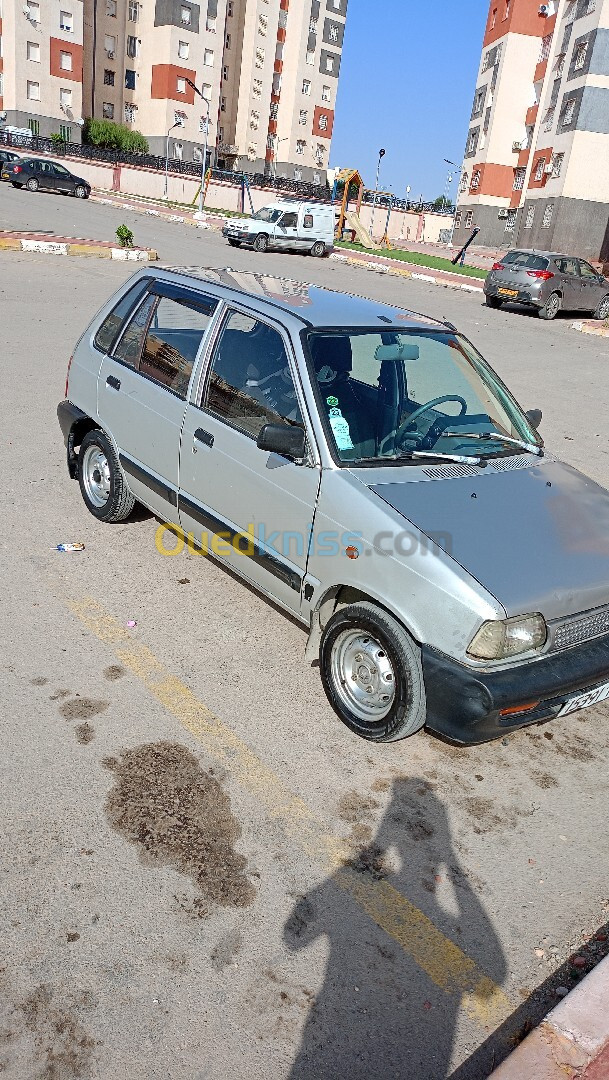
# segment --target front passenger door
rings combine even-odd
[[[275,225],[274,234],[274,241],[277,247],[284,249],[295,249],[299,246],[298,235],[298,212],[284,212],[278,223]]]
[[[63,167],[54,163],[51,167],[54,175],[56,189],[63,192],[67,192],[71,193],[74,189],[74,183],[70,173]]]
[[[561,284],[563,295],[563,301],[562,305],[565,310],[577,310],[581,305],[581,284],[579,272],[578,260],[571,257],[562,257],[554,260],[561,272],[562,276]]]
[[[583,260],[579,260],[579,264],[581,276],[581,306],[583,310],[595,311],[600,302],[608,292],[607,286],[604,281],[588,263]]]

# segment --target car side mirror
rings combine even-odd
[[[291,459],[303,459],[306,454],[306,434],[302,427],[277,424],[267,424],[262,427],[257,439],[257,445],[259,449]]]
[[[539,409],[531,409],[526,412],[526,416],[528,420],[532,427],[536,430],[538,429],[542,420],[542,411]]]

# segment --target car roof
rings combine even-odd
[[[578,258],[580,257],[565,252],[555,251],[546,251],[538,249],[530,249],[517,247],[519,248],[510,248],[509,251],[518,252],[526,254],[532,254],[553,259],[557,257]]]
[[[225,297],[243,303],[249,298],[283,310],[298,318],[306,325],[325,328],[340,327],[378,327],[379,331],[390,325],[404,330],[439,328],[445,329],[445,324],[407,309],[351,294],[340,292],[293,279],[250,271],[242,271],[229,268],[216,268],[180,266],[166,266],[159,269],[203,283],[208,282],[216,286],[221,286]]]

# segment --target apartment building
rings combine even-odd
[[[609,7],[609,0],[553,0],[541,4],[535,0],[491,0],[462,168],[454,232],[455,242],[466,238],[474,224],[481,229],[479,240],[483,244],[571,251],[587,259],[609,261]]]
[[[83,113],[82,91],[83,79],[83,0],[2,0],[0,7],[0,110],[1,126],[28,128],[36,135],[45,136],[57,133],[69,141],[80,142]]]

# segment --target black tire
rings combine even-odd
[[[501,308],[502,304],[502,300],[495,296],[487,295],[485,299],[486,306],[490,308],[497,309]]]
[[[320,666],[322,683],[329,702],[341,721],[361,738],[376,742],[391,742],[412,735],[424,726],[426,718],[426,699],[420,650],[414,641],[397,620],[371,602],[362,602],[341,608],[325,625],[320,644]],[[386,712],[376,718],[361,716],[368,702],[380,714],[384,707],[382,690],[390,688],[388,698],[390,703]],[[353,672],[349,681],[341,678],[345,663]],[[372,697],[367,698],[364,692],[367,685],[373,685]],[[363,705],[353,704],[356,693],[360,695]],[[356,649],[350,661],[351,649]]]
[[[238,241],[234,239],[228,238],[228,242],[230,246],[234,247],[238,247],[240,246],[239,241]]]
[[[39,189],[39,183],[36,177],[30,177],[27,181],[25,185],[27,189],[32,192],[37,192]]]
[[[326,248],[325,244],[321,241],[316,241],[312,246],[310,250],[310,254],[314,257],[320,258],[324,256],[326,252]]]
[[[539,309],[538,314],[540,318],[549,321],[555,319],[561,309],[562,303],[561,298],[559,293],[553,291],[547,299],[543,307]]]
[[[13,187],[18,189],[22,187],[22,185],[13,181],[11,181],[11,183]]]
[[[254,241],[253,246],[254,250],[258,252],[265,253],[268,249],[268,236],[263,233],[257,235]]]
[[[79,184],[75,186],[73,193],[76,198],[81,199],[87,199],[89,196],[86,188],[83,184]]]
[[[609,317],[609,294],[608,294],[602,298],[593,314],[594,319],[603,321]]]
[[[110,523],[125,521],[132,512],[136,500],[127,485],[113,445],[105,433],[97,428],[88,432],[84,437],[80,447],[78,463],[78,476],[82,497],[88,509],[98,520]],[[100,478],[98,495],[94,492],[94,471],[96,459],[98,463],[104,460],[108,469],[98,469]],[[104,478],[107,482],[107,498],[103,499],[105,493],[102,489]]]

